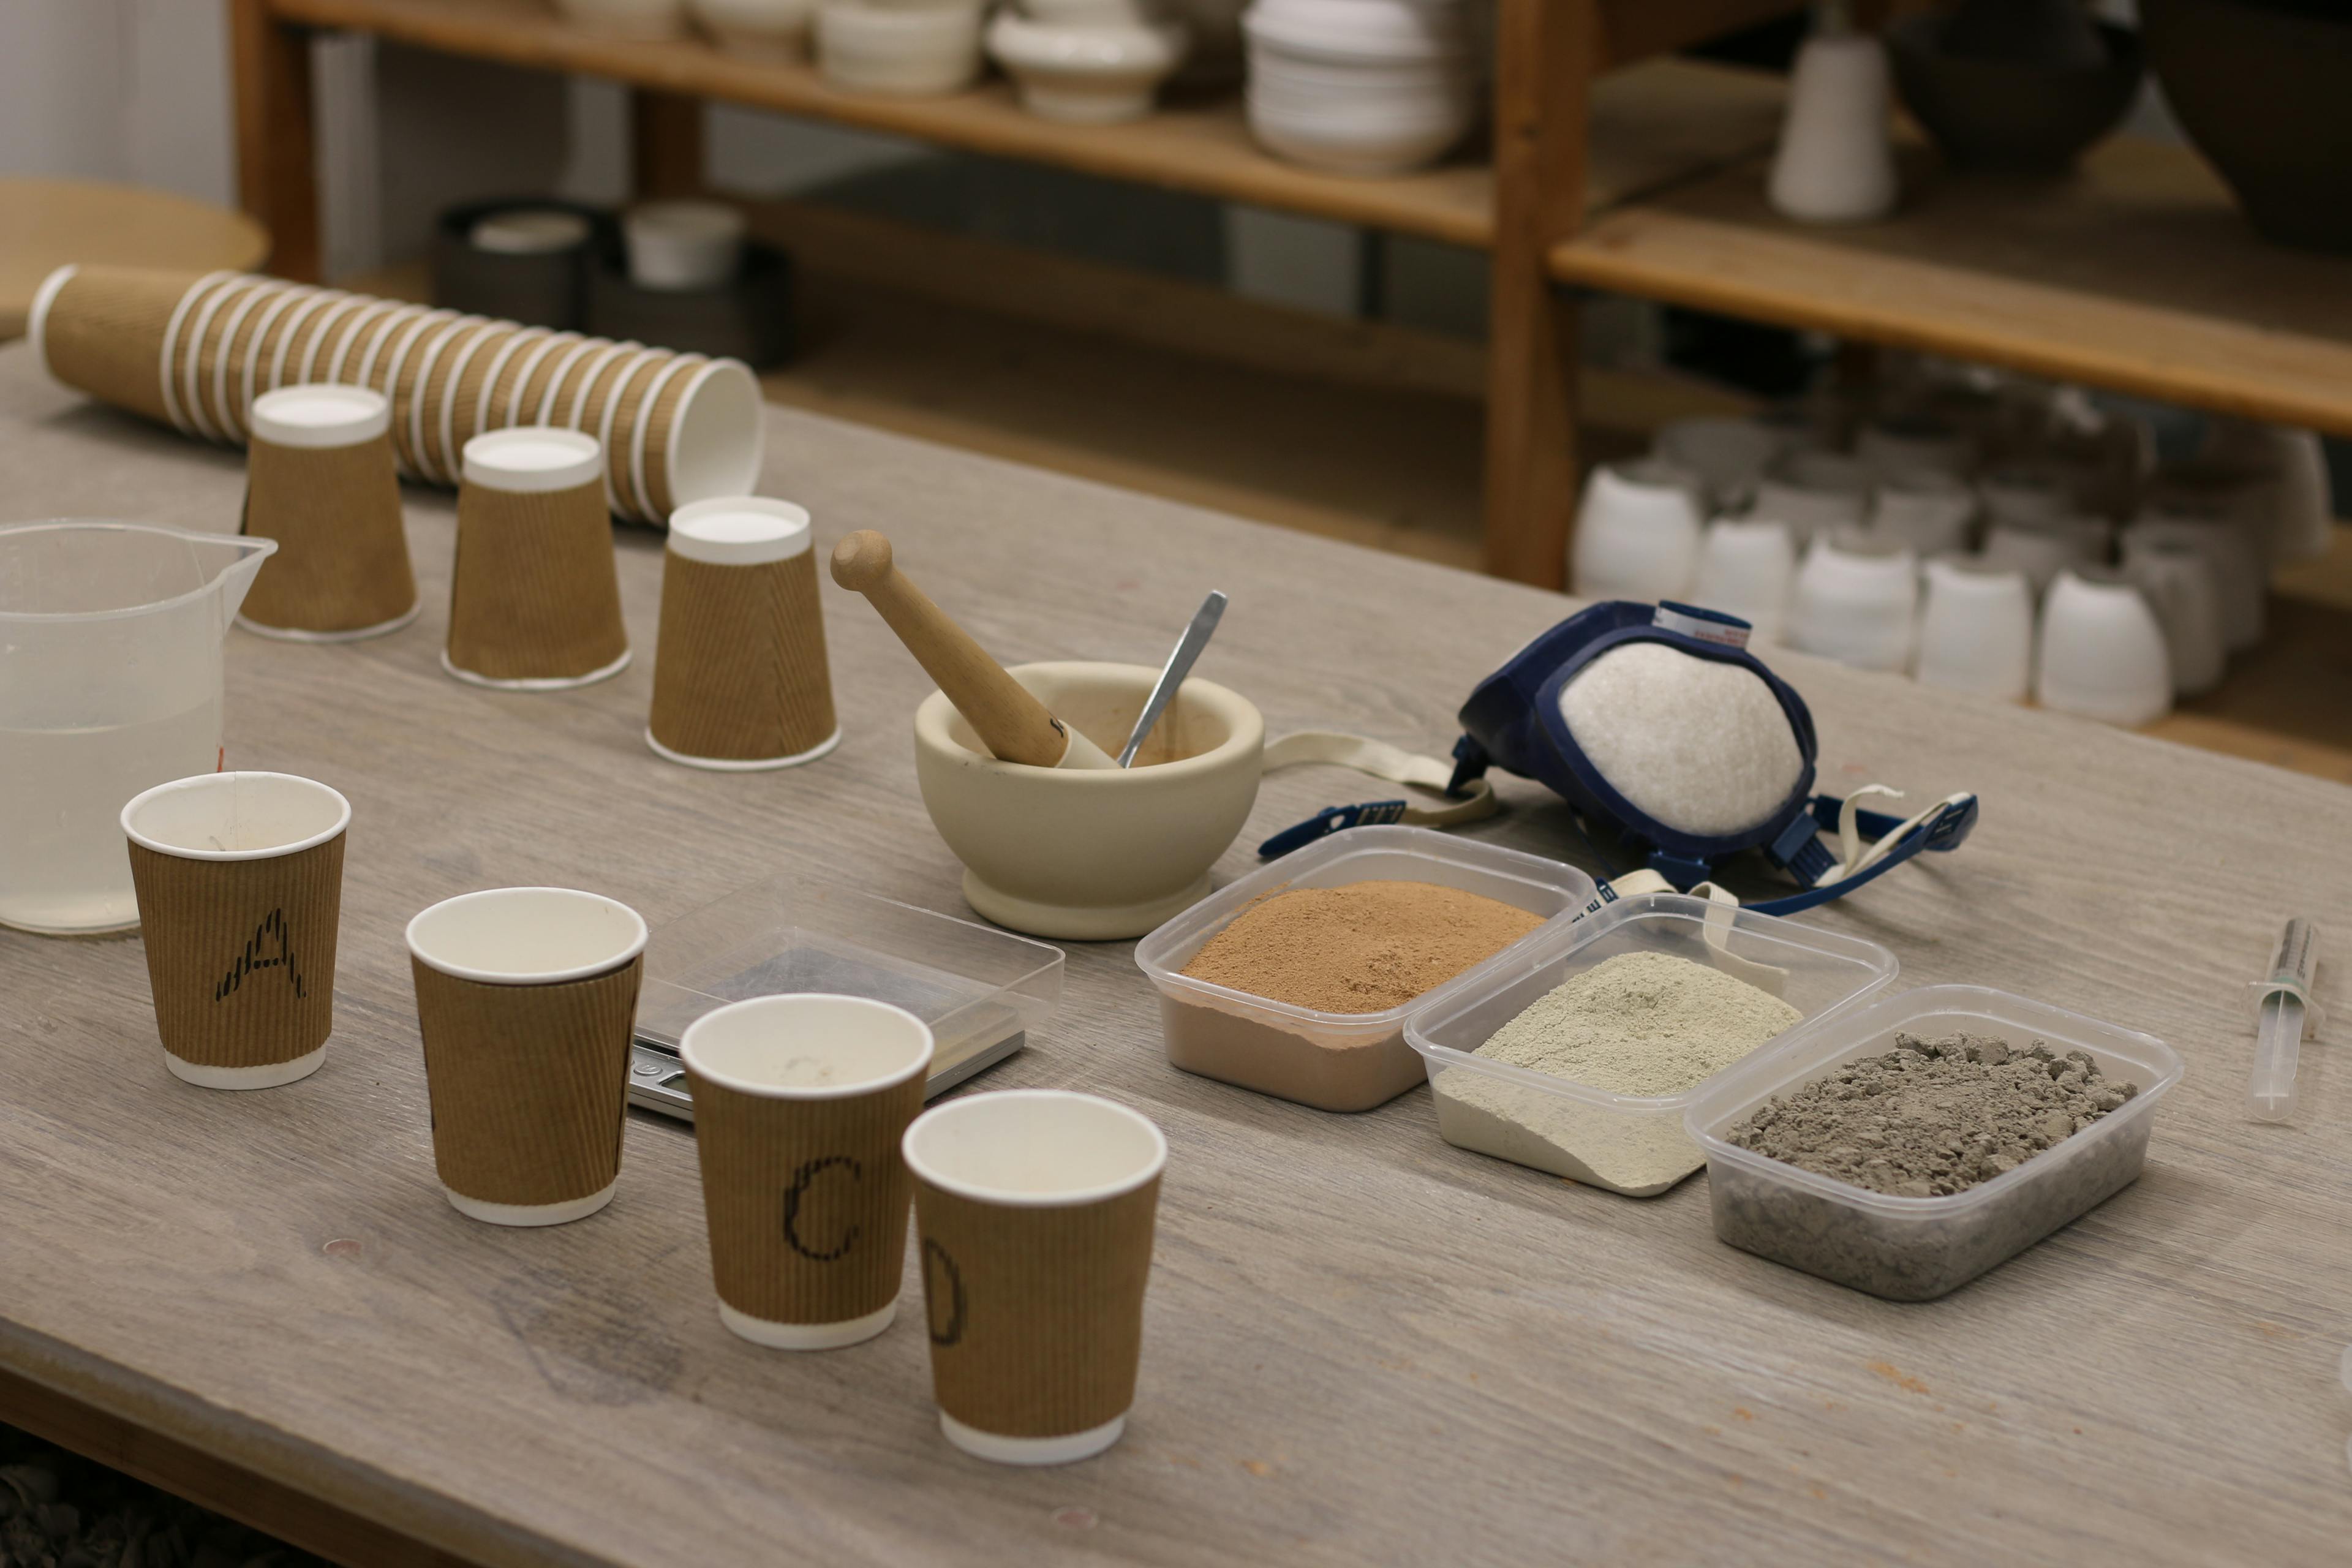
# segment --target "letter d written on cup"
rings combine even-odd
[[[822,1350],[852,1344],[883,1332],[896,1317],[912,1184],[899,1152],[900,1139],[920,1109],[935,1044],[929,1027],[906,1010],[864,997],[808,994],[758,997],[720,1007],[690,1024],[680,1039],[680,1055],[691,1080],[698,1156],[719,1317],[731,1332],[773,1349]]]

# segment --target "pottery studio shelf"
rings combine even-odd
[[[1762,163],[1748,163],[1605,214],[1550,250],[1551,273],[1561,281],[1836,334],[1851,340],[1923,350],[2196,407],[2352,436],[2352,261],[2280,247],[2257,238],[2210,168],[2185,147],[2121,137],[2095,149],[2074,178],[2043,184],[1955,175],[1922,150],[1906,158],[1904,208],[1888,221],[1836,229],[1792,225],[1766,205]]]
[[[1237,96],[1172,101],[1144,121],[1118,126],[1072,126],[1028,115],[1001,79],[951,97],[900,99],[845,93],[806,65],[752,63],[699,42],[621,43],[567,24],[548,0],[232,0],[241,192],[247,207],[272,229],[278,272],[312,278],[319,263],[314,118],[307,36],[313,29],[355,30],[430,50],[618,81],[633,88],[636,190],[667,195],[700,188],[700,102],[724,101],[1486,250],[1495,285],[1486,404],[1485,562],[1493,571],[1558,585],[1576,483],[1574,312],[1545,277],[1547,247],[1582,221],[1769,149],[1785,95],[1777,78],[1673,59],[1672,50],[1801,7],[1801,0],[1497,0],[1495,134],[1451,163],[1390,180],[1338,177],[1275,160],[1251,141]]]

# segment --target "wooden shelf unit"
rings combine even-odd
[[[1772,212],[1763,197],[1764,164],[1755,161],[1611,211],[1551,248],[1550,271],[1560,281],[1823,331],[1851,340],[1933,352],[2190,406],[2352,436],[2352,268],[2343,259],[2274,247],[2256,237],[2211,170],[2186,147],[2122,137],[2096,148],[2072,179],[2025,183],[1953,174],[1922,148],[1906,156],[1904,208],[1887,222],[1836,228],[1796,225]]]
[[[1280,162],[1251,142],[1238,100],[1175,101],[1140,122],[1108,127],[1063,125],[1025,113],[1002,80],[942,99],[898,99],[842,92],[810,67],[751,62],[699,42],[624,43],[565,22],[549,0],[233,0],[241,189],[246,207],[272,228],[278,271],[312,279],[319,268],[311,90],[304,37],[308,29],[351,29],[441,52],[621,81],[635,89],[635,168],[642,194],[671,195],[700,186],[699,100],[724,101],[1477,248],[1488,252],[1494,282],[1487,379],[1485,559],[1491,571],[1559,586],[1576,486],[1573,311],[1547,277],[1549,247],[1588,218],[1759,153],[1776,133],[1783,88],[1770,76],[1651,57],[1800,7],[1790,0],[1499,0],[1494,156],[1389,180],[1346,179]],[[1571,72],[1532,68],[1525,47],[1575,63]]]

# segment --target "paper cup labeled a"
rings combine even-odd
[[[556,888],[509,888],[463,895],[431,906],[406,927],[426,1069],[436,1164],[446,1196],[460,1213],[488,1223],[528,1226],[566,1223],[595,1213],[611,1201],[620,1163],[629,1056],[647,928],[634,910],[601,895]]]
[[[691,1080],[698,1148],[719,1316],[730,1331],[761,1345],[799,1351],[834,1348],[872,1338],[893,1321],[901,1279],[911,1186],[898,1147],[906,1129],[920,1110],[934,1042],[929,1026],[901,1008],[860,996],[798,994],[759,997],[719,1008],[690,1024],[680,1039],[680,1054]]]
[[[647,742],[663,757],[687,765],[737,771],[786,767],[826,755],[841,739],[831,691],[809,514],[792,503],[750,497],[697,502],[672,516],[666,554],[659,636]]]
[[[121,810],[158,1026],[168,1070],[187,1082],[207,1088],[242,1089],[275,1087],[304,1078],[321,1066],[331,1029],[344,836],[352,814],[348,800],[328,785],[280,773],[241,772],[204,774],[158,785],[132,798]]]
[[[514,689],[560,689],[585,685],[615,675],[629,663],[630,651],[622,618],[601,447],[593,437],[565,430],[529,427],[477,436],[464,448],[448,633],[442,662],[449,673],[475,684]]]
[[[238,616],[239,625],[262,635],[308,641],[354,641],[399,629],[414,619],[420,606],[404,531],[400,493],[389,437],[389,403],[378,393],[357,387],[319,384],[286,388],[257,398],[252,407],[245,533],[278,540],[280,548],[265,564]]]
[[[914,1179],[934,1384],[943,1433],[957,1447],[983,1459],[1023,1466],[1066,1463],[1098,1454],[1118,1440],[1133,1401],[1165,1140],[1150,1120],[1106,1100],[1063,1091],[1024,1090],[967,1097],[929,1110],[909,1127],[902,1146]]]

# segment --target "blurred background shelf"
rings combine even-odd
[[[2209,165],[2184,146],[2122,136],[2094,150],[2073,179],[2016,182],[1952,174],[1922,149],[1906,158],[1904,208],[1888,221],[1838,228],[1793,225],[1766,205],[1761,162],[1742,164],[1607,213],[1550,250],[1550,269],[1560,281],[1830,333],[1858,342],[1921,350],[2212,411],[2352,436],[2352,268],[2342,258],[2285,249],[2257,238]]]

